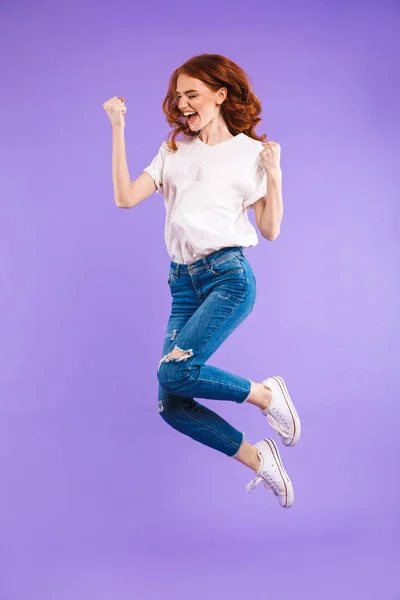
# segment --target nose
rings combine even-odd
[[[178,103],[178,109],[183,112],[183,111],[187,110],[187,105],[186,101],[183,101],[179,100]]]

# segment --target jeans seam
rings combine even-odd
[[[234,448],[236,448],[236,444],[231,440],[216,430],[200,421],[199,421],[186,412],[183,408],[181,398],[179,401],[179,406],[182,412],[187,418],[196,423],[207,429],[222,439],[227,442]],[[242,442],[240,443],[243,443],[243,439],[242,437]],[[241,435],[244,436],[244,434]]]
[[[215,261],[210,262],[210,267],[217,266],[222,263],[227,261],[233,258],[235,258],[239,260],[239,257],[237,256],[237,252],[230,252],[229,254],[225,255],[219,259],[218,259]]]
[[[210,380],[205,379],[207,378],[202,378],[200,379],[201,383],[211,383],[214,385],[222,387],[228,387],[233,390],[236,391],[246,391],[241,388],[228,384],[217,382]],[[193,378],[189,373],[185,379],[189,379],[193,382],[197,382],[196,383],[200,380],[197,378],[198,379]]]
[[[237,449],[237,450],[234,455],[231,455],[228,457],[232,458],[236,458],[245,440],[245,435],[246,434],[242,433],[242,439]]]
[[[233,306],[231,311],[220,324],[219,326],[223,325],[227,319],[228,319],[239,304],[245,296],[248,288],[248,280],[246,272],[244,270],[245,276],[245,288],[243,293],[237,303]],[[196,355],[200,354],[203,349],[208,342],[212,339],[213,335],[217,332],[218,328],[216,328],[212,333],[209,338],[205,341],[203,345],[196,353]],[[197,382],[198,380],[193,379],[188,372],[187,378],[191,379],[192,382]],[[206,382],[215,384],[216,382],[200,379]],[[216,384],[225,386],[227,384],[220,384]],[[190,360],[188,366],[190,366]],[[231,388],[234,389],[238,388]]]
[[[248,280],[247,275],[245,270],[244,269],[245,277],[245,287],[244,291],[242,295],[238,301],[232,308],[231,312],[225,317],[224,321],[221,322],[219,326],[223,325],[237,307],[241,301],[242,301],[246,294],[248,287]],[[212,333],[209,338],[205,341],[203,345],[196,353],[197,356],[201,353],[205,346],[212,338],[215,334],[218,329],[217,327]]]

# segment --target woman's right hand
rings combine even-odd
[[[114,97],[104,103],[103,106],[110,120],[113,127],[125,126],[125,118],[124,116],[126,113],[125,99],[123,98]]]

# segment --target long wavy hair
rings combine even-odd
[[[231,134],[235,135],[243,133],[252,138],[262,142],[266,142],[266,133],[260,136],[255,133],[255,128],[261,120],[260,115],[262,108],[259,100],[252,90],[248,77],[244,71],[235,63],[226,57],[216,54],[201,54],[190,59],[174,71],[170,79],[167,93],[162,106],[168,122],[173,129],[168,136],[168,145],[171,151],[177,151],[176,137],[181,134],[189,138],[195,137],[199,133],[191,131],[185,119],[178,108],[178,102],[176,94],[177,81],[179,74],[184,74],[199,80],[212,90],[216,91],[222,87],[226,87],[228,91],[227,96],[221,106],[221,114]]]

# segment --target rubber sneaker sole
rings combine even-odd
[[[269,423],[278,433],[283,443],[286,447],[290,447],[296,445],[300,439],[301,431],[301,425],[299,417],[290,396],[286,385],[282,377],[274,376],[268,379],[273,380],[278,387],[284,399],[285,404],[292,420],[293,430],[293,435],[287,438],[277,427],[272,417],[268,415],[268,411],[262,411],[266,416]],[[267,378],[263,383],[269,387]]]

